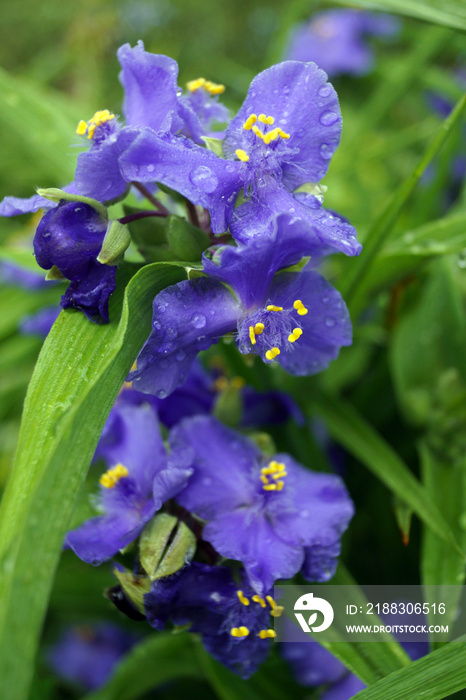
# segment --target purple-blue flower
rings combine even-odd
[[[70,307],[82,310],[90,320],[108,322],[108,300],[115,287],[116,266],[104,265],[97,261],[108,226],[108,219],[88,203],[61,200],[57,206],[44,214],[38,226],[34,239],[34,251],[37,262],[43,269],[50,269],[55,265],[71,283],[61,300],[61,307],[66,308]]]
[[[192,363],[199,351],[206,349],[227,333],[234,332],[240,353],[257,353],[266,362],[278,361],[285,370],[295,375],[310,375],[322,370],[337,356],[341,346],[351,344],[351,325],[347,309],[339,293],[318,273],[307,268],[299,273],[292,272],[275,275],[277,271],[299,261],[303,255],[320,254],[323,244],[318,232],[310,231],[305,223],[283,215],[277,219],[275,232],[269,236],[262,236],[241,247],[223,246],[204,256],[204,269],[208,277],[183,282],[165,289],[154,300],[153,330],[137,360],[137,369],[130,375],[134,388],[164,398],[185,381]]]
[[[372,69],[374,59],[373,52],[368,43],[368,36],[391,36],[399,30],[399,22],[395,17],[349,9],[335,9],[318,13],[306,24],[298,25],[292,33],[286,55],[288,59],[302,61],[314,61],[332,77],[341,74],[364,75]]]
[[[96,565],[110,558],[123,549],[139,535],[145,525],[162,506],[164,502],[170,499],[182,489],[191,472],[181,460],[177,461],[166,454],[156,416],[150,406],[121,406],[118,410],[122,437],[116,444],[101,445],[100,455],[106,458],[109,468],[100,478],[99,506],[103,514],[86,522],[67,534],[65,546],[72,549],[82,560]]]
[[[353,227],[321,209],[320,200],[312,192],[295,192],[299,187],[319,182],[326,173],[341,136],[341,118],[337,95],[333,87],[328,83],[326,74],[315,65],[290,61],[273,66],[259,74],[252,82],[244,103],[226,129],[224,144],[225,160],[181,137],[161,136],[148,129],[143,130],[119,159],[125,179],[143,182],[159,181],[180,192],[194,203],[205,207],[210,211],[212,231],[219,233],[229,228],[236,239],[243,242],[272,228],[274,216],[286,211],[301,219],[327,243],[330,250],[337,250],[355,256],[361,249]],[[243,190],[246,202],[235,209],[236,197]]]
[[[168,621],[178,626],[190,625],[189,630],[194,633],[201,634],[203,643],[208,652],[229,669],[244,678],[250,677],[265,659],[270,649],[270,641],[275,635],[271,625],[271,615],[277,612],[277,607],[271,596],[260,597],[249,585],[243,571],[239,572],[235,582],[231,568],[224,566],[214,566],[193,562],[177,574],[154,582],[149,593],[144,596],[145,613],[150,624],[157,629],[164,629]]]
[[[102,685],[108,680],[121,657],[125,655],[138,640],[136,636],[117,626],[109,623],[101,623],[93,626],[84,625],[66,629],[59,640],[50,648],[47,654],[47,659],[50,666],[57,675],[68,680],[76,683],[88,690],[96,689]]]
[[[334,574],[341,536],[353,515],[353,505],[341,479],[337,476],[312,472],[299,464],[289,455],[279,454],[266,460],[256,445],[238,433],[225,427],[212,417],[196,416],[181,423],[172,430],[170,440],[173,453],[191,454],[193,473],[185,489],[177,497],[178,502],[189,511],[206,521],[203,536],[222,556],[242,562],[252,588],[261,595],[268,591],[278,578],[290,578],[302,569],[304,577],[319,581],[326,581]]]
[[[21,332],[27,335],[38,335],[44,337],[46,337],[50,331],[61,310],[58,306],[49,306],[44,308],[32,315],[27,316],[22,319],[20,326]]]

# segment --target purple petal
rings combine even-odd
[[[0,216],[9,217],[24,214],[35,213],[41,209],[48,210],[58,205],[45,198],[38,195],[34,195],[28,198],[21,198],[10,196],[5,197],[0,204]]]
[[[123,175],[128,181],[149,182],[160,182],[182,194],[195,204],[203,206],[210,211],[212,229],[216,234],[226,230],[235,204],[237,194],[243,185],[243,164],[229,162],[219,158],[212,152],[193,143],[185,137],[159,136],[146,128],[120,158],[120,163]]]
[[[288,61],[273,66],[256,76],[252,82],[245,101],[237,114],[227,127],[224,150],[232,158],[236,149],[242,147],[244,130],[243,125],[249,115],[262,113],[275,118],[275,126],[280,127],[290,135],[287,145],[290,151],[295,151],[283,165],[283,184],[288,188],[293,189],[306,182],[319,182],[327,172],[329,164],[328,152],[334,152],[339,144],[341,133],[341,118],[338,98],[334,89],[327,81],[327,75],[313,63],[302,63],[295,61]]]
[[[75,176],[76,184],[79,194],[96,199],[102,202],[111,202],[119,198],[125,191],[128,186],[128,182],[122,175],[120,171],[119,158],[136,138],[139,133],[139,129],[131,129],[125,127],[102,142],[93,146],[88,152],[82,153],[78,156],[77,165]]]
[[[320,700],[348,700],[356,695],[359,691],[363,690],[366,686],[355,674],[349,673],[344,677],[333,685],[322,695]]]
[[[118,406],[113,410],[112,421],[118,416],[119,442],[115,445],[111,444],[100,448],[99,455],[105,458],[109,466],[113,466],[119,463],[123,464],[128,470],[131,477],[137,482],[141,492],[147,496],[151,494],[155,475],[166,468],[167,462],[167,455],[162,438],[156,413],[149,405],[135,406],[123,404]],[[105,490],[109,493],[116,489]]]
[[[290,578],[296,574],[302,566],[304,555],[302,547],[289,545],[279,538],[274,528],[268,520],[265,514],[251,507],[238,509],[218,516],[204,527],[204,538],[211,543],[222,556],[238,560],[243,563],[251,586],[260,594],[266,593],[273,585],[278,578]]]
[[[277,271],[300,261],[303,256],[313,255],[322,248],[307,223],[283,213],[275,219],[273,232],[269,235],[258,236],[250,240],[247,245],[238,247],[226,246],[211,249],[203,254],[203,264],[206,274],[230,285],[241,300],[246,309],[265,303],[267,290],[274,275]]]
[[[298,317],[303,333],[299,339],[289,347],[289,351],[282,352],[277,359],[284,369],[291,374],[304,376],[316,373],[326,368],[330,362],[338,356],[341,347],[352,343],[352,332],[351,323],[347,309],[338,291],[316,272],[304,270],[300,273],[283,273],[274,279],[268,293],[271,303],[286,308],[292,307],[295,300],[301,300],[309,314]]]
[[[114,556],[119,550],[123,549],[138,536],[151,516],[144,520],[136,509],[122,509],[117,512],[92,519],[85,522],[78,528],[68,533],[65,540],[65,548],[71,548],[79,558],[88,563],[96,565]]]
[[[46,337],[50,331],[61,310],[58,306],[45,307],[35,314],[23,318],[20,325],[21,332],[27,335],[38,335],[44,337]]]
[[[109,321],[108,310],[108,301],[116,286],[115,278],[116,272],[116,267],[101,264],[92,260],[89,264],[89,267],[85,277],[80,280],[71,282],[61,300],[61,304],[62,308],[75,308],[82,311],[90,321],[98,323],[106,323]]]
[[[301,685],[314,687],[327,683],[334,683],[346,675],[347,671],[344,665],[326,649],[316,642],[310,641],[308,636],[302,632],[303,640],[299,641],[288,642],[281,645],[281,652],[283,656],[292,668],[293,674]],[[293,625],[290,635],[293,639],[298,632],[291,620],[288,624]],[[285,621],[285,631],[288,627]]]
[[[165,502],[176,496],[185,486],[193,471],[192,469],[184,469],[169,468],[163,470],[156,474],[153,484],[153,494],[156,512],[160,509]]]
[[[145,51],[143,42],[139,41],[133,49],[129,44],[125,44],[119,48],[117,53],[122,69],[119,77],[125,91],[123,110],[127,125],[133,127],[149,127],[157,132],[166,130],[171,124],[167,121],[167,114],[171,111],[178,113],[179,109],[179,102],[177,94],[177,87],[178,67],[176,61],[166,56],[154,54]]]
[[[304,193],[291,194],[283,187],[277,186],[270,190],[266,198],[259,200],[252,200],[239,206],[235,211],[230,225],[230,229],[235,239],[241,243],[248,244],[251,239],[260,235],[270,234],[273,229],[273,221],[275,216],[285,213],[302,221],[303,232],[307,226],[307,247],[311,255],[321,256],[339,251],[349,255],[358,255],[362,248],[356,238],[356,230],[343,218],[320,207],[315,197]]]
[[[194,359],[200,350],[205,350],[227,333],[236,328],[236,321],[240,310],[238,304],[226,287],[215,281],[203,278],[190,281],[185,281],[167,288],[157,295],[154,301],[153,329],[137,360],[137,369],[128,376],[135,389],[164,398],[184,382]]]
[[[215,518],[225,511],[253,502],[255,491],[250,475],[251,468],[260,457],[260,451],[252,442],[224,426],[215,419],[208,416],[197,416],[183,421],[172,430],[170,437],[172,453],[192,449],[192,465],[194,472],[187,486],[177,498],[181,505],[205,519]]]

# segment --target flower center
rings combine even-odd
[[[308,310],[299,298],[293,302],[292,308],[285,309],[274,304],[269,304],[263,309],[257,310],[249,314],[239,323],[238,334],[240,351],[244,353],[253,352],[261,355],[264,360],[272,361],[283,351],[293,350],[293,345],[303,334],[299,317],[306,315]]]
[[[266,596],[265,599],[256,594],[251,597],[251,600],[245,596],[242,590],[237,590],[236,594],[240,603],[249,609],[251,602],[258,604],[262,608],[266,608],[268,603],[270,607],[269,614],[274,617],[279,617],[282,613],[284,609],[282,606],[278,606],[272,596]],[[251,633],[251,629],[243,625],[238,627],[232,627],[230,630],[230,635],[235,638],[243,638],[249,636]],[[268,628],[264,629],[260,629],[256,635],[262,639],[272,638],[276,637],[276,633],[273,629]],[[252,617],[249,618],[254,628],[254,613],[252,610]]]
[[[262,488],[266,491],[280,491],[284,488],[284,483],[283,479],[287,476],[286,468],[285,464],[272,460],[268,466],[262,468],[260,478],[262,482]]]
[[[106,488],[112,488],[123,478],[127,477],[129,473],[128,469],[120,463],[106,471],[99,479],[99,483]]]
[[[243,162],[247,162],[251,161],[254,166],[260,168],[262,171],[270,173],[279,172],[280,168],[280,162],[283,158],[285,151],[281,145],[290,138],[290,134],[286,133],[281,127],[273,127],[275,119],[271,116],[251,114],[243,124],[245,149],[237,149],[235,153],[239,160]]]
[[[86,135],[87,132],[87,138],[92,139],[96,130],[96,128],[109,121],[115,118],[115,115],[110,113],[108,109],[104,109],[106,110],[97,111],[91,119],[87,122],[83,120],[80,121],[76,130],[77,135]]]

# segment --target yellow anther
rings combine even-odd
[[[254,594],[256,595],[252,596],[252,600],[257,603],[260,604],[261,607],[264,608],[266,607],[266,603],[264,599],[259,596],[260,595]]]
[[[239,600],[243,605],[248,606],[249,606],[250,602],[248,598],[244,596],[243,592],[240,590],[239,590],[236,592]]]
[[[254,328],[253,326],[249,326],[249,336],[251,344],[254,345],[256,344],[256,341]]]
[[[248,162],[249,160],[249,156],[245,151],[241,149],[237,149],[235,152],[236,155],[240,161],[244,162]]]
[[[263,486],[262,488],[267,491],[271,491],[280,490],[279,488],[278,490],[278,484],[274,484],[274,483],[272,484],[268,484]],[[281,483],[283,483],[282,481]]]
[[[254,331],[256,335],[260,335],[263,331],[265,327],[265,325],[261,322],[257,322],[254,327]]]
[[[186,86],[189,92],[194,92],[203,87],[204,87],[207,81],[203,77],[196,79],[190,81],[186,83]]]
[[[97,126],[93,123],[91,123],[88,130],[88,138],[92,140],[96,127]]]
[[[272,460],[268,466],[262,468],[260,477],[263,484],[262,488],[267,491],[281,491],[284,486],[284,482],[280,480],[287,476],[286,467],[284,463],[277,462],[276,460]],[[271,484],[268,479],[268,475],[272,476],[273,481]]]
[[[293,305],[293,309],[297,310],[298,315],[305,315],[308,313],[308,309],[304,306],[301,300],[296,300]]]
[[[269,483],[267,476],[266,476],[263,474],[261,474],[260,478],[263,484],[268,485]]]
[[[243,125],[243,129],[247,130],[251,130],[253,126],[257,121],[257,115],[256,115],[252,113],[247,119],[246,121]]]
[[[76,129],[76,133],[79,135],[85,135],[87,130],[87,122],[86,122],[83,120],[81,120],[78,125]]]
[[[267,596],[267,600],[272,609],[271,610],[270,614],[274,617],[280,617],[284,611],[284,607],[282,606],[277,605],[276,603],[271,596]]]
[[[267,305],[266,310],[268,311],[272,311],[276,312],[283,311],[283,307],[272,305]]]
[[[277,636],[275,631],[271,629],[264,629],[259,632],[257,636],[258,636],[262,639],[270,638],[274,638]]]
[[[280,137],[286,139],[290,138],[290,135],[283,131],[280,127],[276,127],[276,128],[267,133],[264,137],[264,143],[268,144],[272,141],[276,140]]]
[[[222,84],[217,84],[211,81],[206,81],[204,88],[212,95],[216,95],[221,94],[225,91],[225,86]]]
[[[303,332],[301,328],[294,328],[292,332],[288,337],[288,341],[290,342],[294,342],[301,337],[301,336]],[[299,309],[298,312],[299,314]]]
[[[261,470],[262,475],[263,474],[271,474],[279,472],[285,470],[286,468],[284,463],[280,463],[275,460],[272,460],[267,467],[263,467]]]
[[[276,484],[278,492],[282,490],[284,486],[284,482],[282,481],[278,481]]]
[[[99,483],[106,488],[113,488],[118,482],[122,478],[127,477],[129,473],[127,468],[121,464],[117,464],[117,465],[108,470],[100,478]]]
[[[283,478],[287,476],[287,472],[285,471],[281,471],[272,475],[272,478],[275,480]]]
[[[258,117],[258,121],[268,125],[273,125],[274,123],[274,118],[270,116],[267,117],[265,114],[260,114]]]
[[[264,140],[264,133],[256,126],[252,126],[252,130],[255,135],[261,139]]]
[[[238,628],[232,628],[230,632],[231,636],[238,638],[245,637],[249,635],[249,631],[247,627],[243,626],[242,626]]]
[[[267,360],[272,360],[277,356],[281,353],[280,352],[279,348],[275,347],[273,347],[265,353],[265,356]]]

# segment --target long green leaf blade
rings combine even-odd
[[[0,674],[4,688],[1,696],[12,700],[24,700],[27,696],[37,642],[62,544],[78,494],[106,418],[129,369],[150,330],[153,298],[159,290],[184,278],[183,268],[162,264],[143,267],[132,279],[124,292],[124,272],[112,300],[110,310],[112,322],[104,327],[92,324],[79,312],[63,312],[57,320],[42,349],[27,395],[15,463],[2,503],[0,527]],[[53,513],[53,517],[43,517],[44,513]]]
[[[377,3],[370,0],[351,0],[351,3],[344,0],[336,0],[336,4],[345,5],[367,9],[383,10],[399,14],[458,29],[466,31],[466,9],[464,4],[459,0],[377,0]]]

